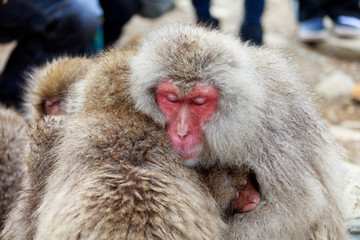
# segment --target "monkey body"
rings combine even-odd
[[[37,211],[43,197],[46,192],[45,190],[46,182],[53,170],[55,161],[54,150],[59,140],[62,122],[60,117],[56,118],[45,116],[42,120],[36,121],[27,128],[26,135],[26,143],[29,147],[24,152],[26,165],[26,169],[27,185],[15,200],[16,200],[10,212],[5,220],[5,226],[0,236],[6,239],[33,239],[37,228]]]
[[[107,239],[111,238],[190,239],[218,239],[221,231],[225,239],[345,239],[339,186],[341,181],[334,169],[342,152],[329,136],[311,101],[312,96],[308,92],[297,72],[284,57],[269,49],[257,49],[239,44],[237,39],[216,32],[183,25],[170,25],[152,33],[143,43],[138,52],[121,53],[113,51],[101,57],[81,81],[75,84],[76,94],[70,95],[68,114],[62,120],[58,136],[54,133],[56,142],[49,157],[39,161],[52,166],[49,171],[45,171],[46,180],[41,180],[41,174],[33,171],[32,176],[42,182],[40,189],[43,193],[32,214],[33,224],[29,228],[35,239]],[[217,92],[218,101],[213,113],[200,124],[202,131],[200,150],[189,164],[201,173],[204,168],[214,170],[218,164],[221,174],[207,173],[207,183],[222,210],[226,211],[229,202],[237,192],[237,187],[217,181],[225,169],[244,166],[255,176],[262,201],[251,211],[229,215],[224,218],[228,226],[225,231],[211,197],[190,170],[184,170],[179,161],[173,154],[160,127],[136,111],[139,110],[169,130],[167,117],[160,108],[156,93],[165,81],[178,97],[173,103],[180,104],[184,96],[195,97],[195,103],[201,105],[202,97],[192,96],[194,88],[204,89],[198,86],[209,86]],[[2,236],[6,239],[26,239],[5,231]],[[41,139],[33,148],[39,147],[39,153],[48,148]],[[45,134],[54,130],[40,127]],[[21,220],[21,213],[10,216]],[[218,191],[230,186],[223,195]],[[12,233],[20,232],[21,228],[13,228]],[[127,64],[128,58],[132,58],[129,70]],[[189,116],[185,112],[181,117],[186,120]],[[151,139],[143,136],[162,135]],[[34,159],[41,159],[47,155],[41,154]],[[190,156],[186,151],[180,154],[186,157]],[[243,183],[241,179],[237,182],[240,188]],[[181,216],[180,220],[169,216]],[[132,104],[133,100],[136,104],[136,110]],[[169,236],[165,233],[170,228]]]
[[[39,182],[34,194],[41,197],[30,218],[31,224],[25,224],[29,235],[25,236],[19,233],[22,229],[17,228],[10,220],[8,226],[2,234],[5,239],[221,239],[225,228],[214,200],[195,172],[183,166],[177,154],[173,151],[166,138],[166,132],[149,118],[135,111],[129,94],[128,83],[129,74],[127,62],[133,51],[113,51],[102,55],[83,78],[73,86],[76,94],[72,95],[73,99],[69,99],[71,108],[65,116],[46,119],[47,123],[40,121],[33,129],[39,128],[41,137],[37,135],[32,136],[31,148],[39,150],[30,152],[38,156],[30,156],[34,165],[38,161],[50,166],[50,170],[45,172],[48,176],[43,178],[33,169],[30,174]],[[28,197],[18,204],[18,208],[10,218],[17,219],[21,218],[21,206],[32,200]],[[49,134],[54,144],[48,146],[42,139]],[[50,150],[49,158],[45,157],[43,150]]]
[[[164,94],[169,106],[182,104],[190,112],[179,116],[182,121],[174,122],[180,127],[175,131],[168,127],[168,137],[174,149],[190,146],[201,146],[201,150],[196,149],[197,155],[189,160],[184,158],[184,163],[197,169],[210,168],[216,164],[225,167],[245,165],[255,174],[262,200],[255,209],[246,213],[236,214],[227,222],[230,226],[226,239],[321,239],[345,239],[345,232],[341,202],[341,178],[336,169],[343,152],[327,133],[323,122],[316,112],[312,102],[312,97],[297,71],[287,59],[276,51],[269,49],[252,47],[239,43],[238,39],[218,32],[180,24],[173,24],[154,31],[142,42],[137,55],[132,58],[131,67],[131,93],[136,104],[136,108],[164,126],[171,126],[174,118],[168,116],[157,93]],[[202,139],[191,135],[191,122],[196,120],[191,118],[192,106],[184,104],[193,93],[193,88],[209,85],[218,91],[218,101],[216,109],[208,119],[201,125],[203,142],[187,144],[185,138]],[[181,136],[178,142],[171,140],[178,137],[181,128],[187,128],[186,135]],[[171,85],[164,92],[161,88],[164,84]],[[202,94],[200,98],[208,98],[207,94]]]
[[[14,239],[33,239],[37,226],[37,218],[36,211],[45,192],[45,184],[47,179],[52,171],[54,165],[55,159],[53,151],[58,141],[61,124],[60,119],[50,118],[46,115],[61,115],[65,114],[65,101],[71,93],[71,87],[76,82],[84,75],[91,63],[90,59],[79,57],[70,58],[65,56],[54,60],[34,69],[28,73],[26,85],[24,89],[24,99],[23,110],[25,118],[30,125],[27,131],[26,138],[29,148],[24,154],[29,170],[25,172],[29,179],[29,184],[16,201],[15,207],[6,219],[7,224],[2,234],[5,238]]]
[[[16,198],[20,191],[21,191],[28,185],[27,170],[27,166],[25,162],[26,135],[27,125],[24,118],[17,112],[13,109],[0,106],[0,230],[2,229],[4,222],[4,218],[6,214],[10,209],[12,204]]]
[[[50,177],[51,188],[46,193],[44,200],[40,207],[39,228],[35,238],[44,239],[72,239],[79,236],[84,239],[213,239],[212,230],[208,225],[210,221],[213,228],[219,228],[213,218],[216,209],[215,204],[206,204],[211,198],[210,194],[203,200],[200,182],[190,182],[186,179],[196,179],[196,176],[186,171],[180,175],[172,171],[173,166],[177,172],[182,167],[179,163],[171,166],[174,156],[170,154],[171,148],[166,149],[148,137],[150,133],[146,131],[139,134],[137,129],[124,129],[119,122],[110,123],[104,120],[109,118],[98,115],[96,121],[89,116],[85,119],[78,119],[79,125],[74,124],[74,118],[66,129],[76,136],[84,134],[80,127],[86,122],[93,131],[87,131],[91,139],[73,138],[78,142],[88,141],[87,148],[80,151],[87,155],[98,156],[90,159],[78,154],[74,157],[74,153],[78,153],[79,149],[73,147],[69,141],[60,146],[65,152],[58,155],[67,161],[59,163],[55,171]],[[170,156],[165,158],[166,164],[159,164],[159,156]],[[128,143],[124,144],[126,138],[131,138]],[[68,134],[63,139],[71,139]],[[154,137],[153,128],[150,135]],[[68,171],[75,174],[64,174]],[[76,221],[80,215],[82,220]],[[103,136],[106,131],[109,135]],[[64,198],[58,197],[65,194]]]

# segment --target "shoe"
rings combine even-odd
[[[349,16],[339,16],[336,20],[334,24],[334,28],[333,30],[336,36],[337,35],[339,37],[347,37],[351,38],[358,37],[360,36],[360,19],[355,17]]]
[[[323,23],[323,19],[320,17],[316,17],[318,18],[314,18],[300,22],[298,28],[298,34],[301,41],[306,42],[320,42],[324,40],[328,37],[328,33]]]

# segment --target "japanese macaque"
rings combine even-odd
[[[30,123],[41,118],[45,115],[61,115],[65,113],[65,101],[71,92],[70,87],[84,75],[90,65],[92,60],[84,57],[76,57],[72,58],[68,57],[63,57],[54,60],[32,70],[28,75],[24,98],[24,110],[26,119]]]
[[[30,169],[30,175],[39,179],[39,187],[32,190],[33,192],[20,198],[15,209],[10,214],[2,235],[3,239],[222,239],[225,227],[215,201],[195,171],[184,166],[180,157],[172,149],[167,139],[165,130],[146,116],[135,111],[129,90],[129,73],[128,60],[135,52],[131,50],[123,51],[113,50],[100,57],[83,78],[73,86],[74,92],[71,96],[71,113],[60,116],[48,117],[36,123],[30,132],[30,165],[38,166]],[[50,170],[46,171],[46,176],[41,180],[36,170],[49,165]],[[32,196],[40,196],[34,205]],[[30,215],[23,209],[31,209]]]
[[[0,104],[0,230],[2,229],[4,222],[3,222],[6,214],[10,209],[10,207],[22,189],[27,185],[28,181],[27,174],[26,176],[27,166],[24,160],[25,159],[26,135],[27,125],[25,119],[14,109],[5,107]]]
[[[60,126],[60,120],[46,117],[44,120],[40,120],[47,115],[60,115],[65,114],[65,103],[70,94],[72,85],[82,77],[91,63],[90,59],[77,57],[73,58],[67,57],[62,57],[45,64],[40,67],[34,68],[28,76],[24,99],[24,114],[27,120],[31,125],[27,132],[27,144],[31,147],[24,153],[22,152],[23,162],[26,158],[28,172],[19,163],[16,167],[24,169],[24,173],[28,180],[28,184],[21,194],[12,212],[7,218],[7,227],[3,232],[20,230],[21,231],[7,236],[16,236],[20,239],[31,239],[36,223],[36,216],[34,215],[41,198],[44,193],[45,181],[52,171],[55,160],[52,151],[56,144],[56,140],[59,136]],[[18,135],[25,139],[25,129],[23,134]]]
[[[136,104],[135,108],[167,128],[167,136],[173,148],[181,157],[185,165],[196,169],[200,172],[218,165],[223,169],[244,166],[249,169],[249,181],[256,191],[245,210],[235,214],[228,220],[229,227],[227,239],[345,239],[341,201],[341,190],[342,178],[335,169],[344,153],[328,134],[322,120],[318,115],[312,102],[312,97],[297,69],[282,55],[274,50],[263,48],[254,48],[240,42],[237,38],[212,30],[179,24],[173,24],[153,31],[140,45],[138,53],[131,59],[131,95]],[[207,184],[221,184],[211,181]]]
[[[250,170],[242,166],[225,167],[216,166],[207,169],[203,169],[199,172],[208,186],[211,193],[217,202],[225,218],[230,219],[234,214],[247,212],[252,210],[260,203],[260,195],[257,188],[255,177]]]

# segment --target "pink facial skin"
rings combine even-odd
[[[60,115],[62,111],[61,108],[61,102],[59,98],[53,98],[51,99],[46,99],[44,103],[45,111],[46,114],[49,115]]]
[[[216,111],[218,98],[218,91],[213,86],[207,85],[195,86],[191,92],[185,96],[179,96],[172,82],[162,82],[157,89],[157,102],[160,109],[168,119],[167,128],[168,137],[174,149],[184,160],[188,160],[194,158],[200,154],[202,149],[203,137],[202,127],[212,114]]]
[[[242,213],[250,211],[254,209],[260,202],[260,195],[258,191],[256,189],[253,184],[250,180],[247,180],[245,184],[245,188],[241,191],[238,194],[237,198],[233,200],[232,201],[232,206],[234,210],[234,212],[238,213]]]

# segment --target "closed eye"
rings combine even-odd
[[[170,93],[166,93],[168,94],[165,94],[166,99],[171,102],[179,102],[180,99],[179,99],[177,95]]]
[[[196,104],[197,105],[202,105],[206,103],[207,102],[207,98],[202,96],[197,97],[193,98],[192,99],[192,103]]]

